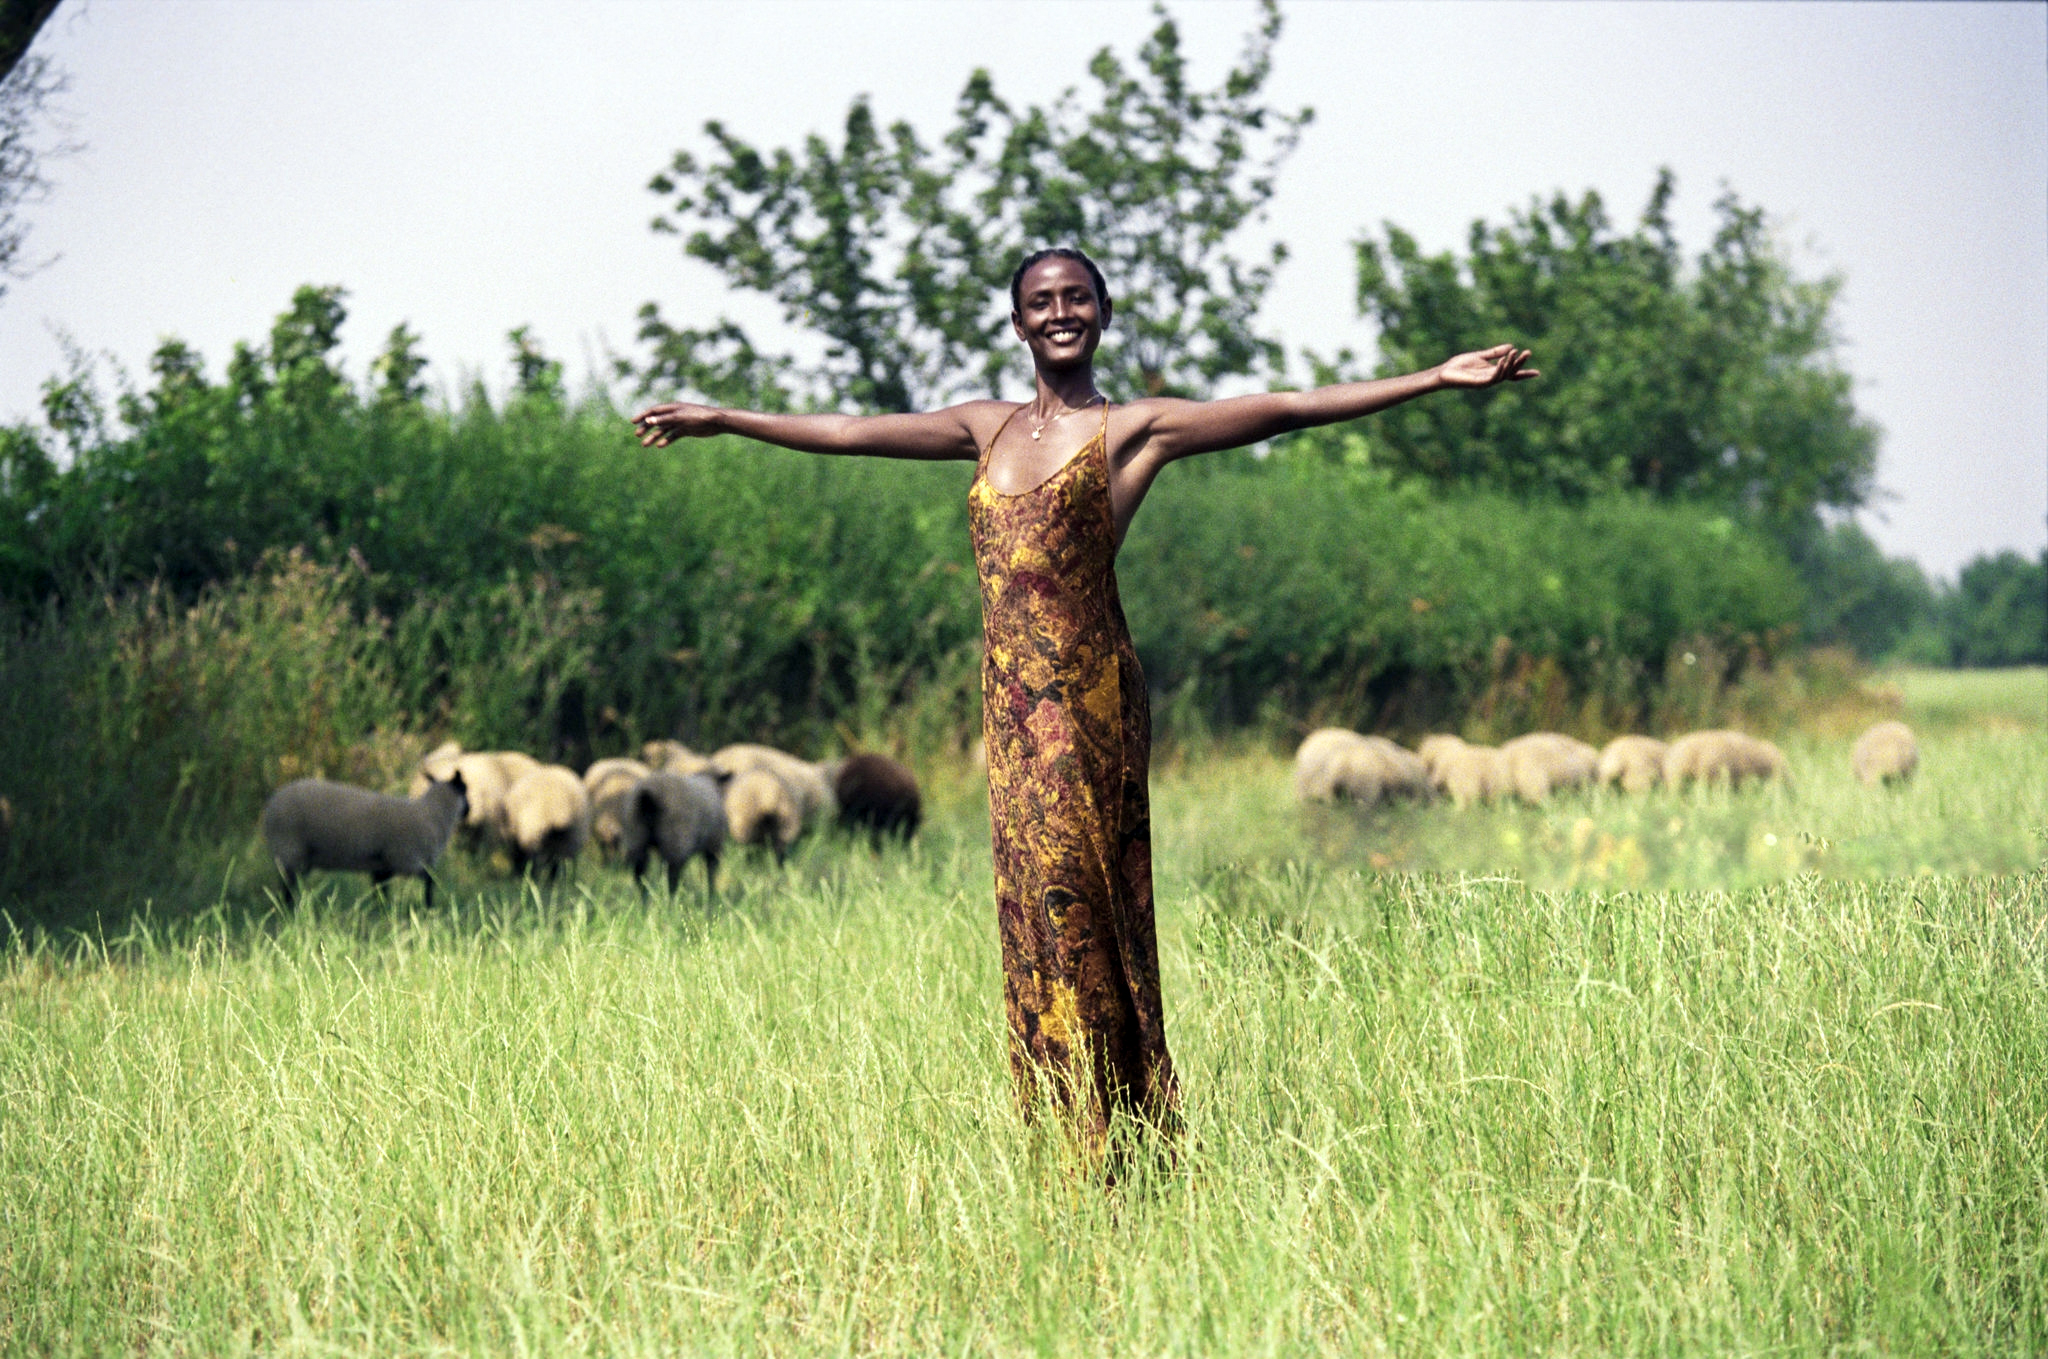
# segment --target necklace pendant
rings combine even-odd
[[[1035,441],[1040,440],[1041,436],[1041,430],[1032,430],[1030,436]]]

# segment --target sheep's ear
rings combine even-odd
[[[448,785],[460,793],[467,795],[467,786],[463,773],[459,769],[453,773],[448,781]]]

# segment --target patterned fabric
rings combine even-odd
[[[983,683],[996,894],[1013,1073],[1028,1111],[1044,1080],[1053,1099],[1072,1114],[1086,1142],[1099,1148],[1119,1111],[1169,1129],[1177,1113],[1177,1088],[1165,1041],[1153,913],[1147,781],[1150,733],[1147,690],[1123,615],[1113,569],[1116,541],[1106,444],[1106,405],[1101,432],[1039,486],[1013,496],[997,491],[985,477],[994,439],[983,451],[969,495],[970,522],[982,593],[985,640]]]

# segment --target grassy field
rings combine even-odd
[[[1107,1193],[1015,1112],[1005,1069],[983,806],[965,769],[940,777],[935,822],[911,852],[813,842],[787,868],[741,863],[719,899],[640,904],[618,874],[593,867],[546,900],[457,865],[451,905],[424,915],[410,886],[385,903],[333,879],[293,914],[266,909],[246,847],[216,906],[94,942],[17,937],[0,963],[0,1351],[43,1353],[1641,1353],[2042,1352],[2048,1335],[2048,676],[1892,676],[1924,742],[1922,778],[1895,794],[1854,786],[1838,735],[1793,737],[1790,789],[1565,802],[1545,809],[1304,814],[1272,754],[1181,754],[1154,778],[1169,1032],[1187,1090],[1180,1156]]]

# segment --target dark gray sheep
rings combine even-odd
[[[644,892],[643,876],[650,853],[658,854],[666,865],[670,894],[677,892],[684,865],[693,857],[703,857],[707,890],[716,892],[716,873],[727,832],[727,815],[718,779],[706,772],[685,776],[658,771],[637,782],[626,796],[622,812],[624,857],[632,872],[636,886]]]
[[[259,819],[262,836],[282,876],[286,903],[295,900],[299,879],[311,869],[367,873],[379,888],[394,875],[421,878],[426,906],[431,907],[434,885],[431,868],[467,811],[467,792],[460,772],[445,782],[434,780],[415,798],[404,798],[317,779],[301,779],[278,789],[267,802]]]

